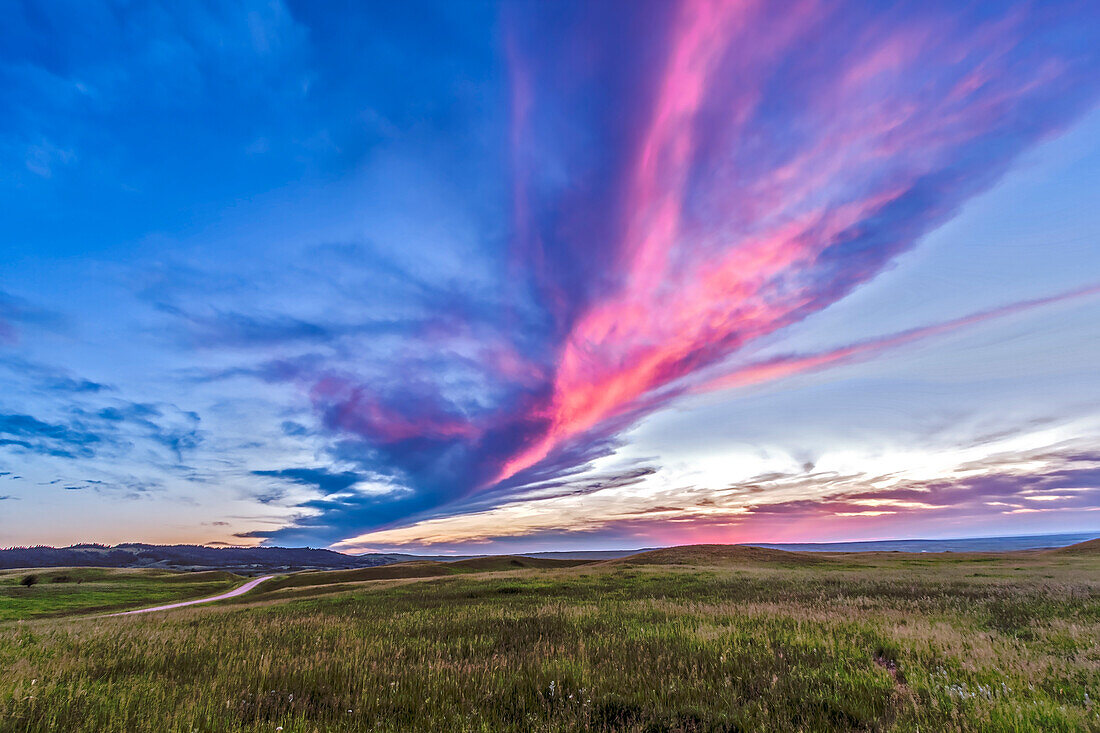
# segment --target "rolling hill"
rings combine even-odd
[[[244,573],[279,570],[286,571],[314,569],[347,569],[379,566],[411,560],[413,556],[396,554],[348,555],[325,549],[264,547],[249,548],[237,547],[215,548],[198,545],[157,545],[128,543],[114,546],[83,544],[61,548],[43,547],[0,549],[0,569],[46,567],[157,568],[186,570],[223,570]]]
[[[625,557],[606,561],[606,564],[653,565],[720,566],[742,564],[773,563],[791,565],[809,565],[832,562],[829,556],[821,553],[796,552],[740,545],[687,545],[646,551]]]
[[[1095,555],[1100,554],[1100,538],[1093,539],[1049,551],[1053,553],[1069,555]]]

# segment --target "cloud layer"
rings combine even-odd
[[[1067,519],[1100,512],[1100,455],[1066,443],[1037,449],[1000,451],[991,450],[975,460],[959,460],[937,476],[921,476],[905,470],[883,475],[823,470],[809,464],[796,470],[767,472],[722,486],[674,485],[640,495],[630,490],[631,482],[604,481],[600,486],[577,486],[578,492],[541,497],[527,496],[492,509],[432,519],[411,526],[368,533],[336,545],[344,550],[460,551],[481,545],[492,551],[509,551],[519,547],[629,547],[739,541],[797,541],[810,536],[818,539],[877,538],[903,525],[910,536],[951,537],[977,530],[991,535],[1018,533],[1017,522],[1026,517],[1032,526],[1054,531],[1065,527]]]
[[[736,353],[843,298],[998,178],[1022,150],[1059,131],[1092,103],[1097,90],[1096,24],[1080,22],[1096,8],[984,6],[961,10],[951,2],[872,6],[801,2],[796,5],[693,1],[602,7],[571,4],[551,12],[528,6],[505,15],[511,99],[512,227],[502,266],[513,278],[495,295],[499,312],[483,321],[470,319],[480,305],[467,301],[404,337],[390,372],[369,380],[323,368],[296,373],[328,430],[341,438],[339,456],[359,466],[369,479],[390,484],[394,492],[317,501],[314,514],[272,539],[310,534],[334,541],[347,533],[426,515],[448,503],[506,496],[516,487],[566,474],[611,450],[622,430],[674,398]],[[846,351],[809,362],[757,365],[755,380],[856,356]],[[305,339],[316,332],[297,323],[274,323]],[[887,347],[881,343],[855,346],[855,352]],[[745,380],[744,370],[725,379]]]

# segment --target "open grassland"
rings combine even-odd
[[[574,566],[462,572],[416,577],[416,569],[386,580],[336,573],[323,582],[270,587],[228,603],[136,617],[44,620],[0,624],[0,731],[457,731],[784,731],[849,730],[1100,731],[1100,556],[1094,552],[1038,552],[1001,555],[902,555],[891,553],[814,555],[705,547],[662,551],[633,558]]]
[[[265,583],[262,592],[268,594],[285,589],[316,589],[324,594],[348,589],[348,584],[366,581],[437,577],[478,572],[531,569],[547,569],[575,567],[588,561],[533,558],[513,556],[493,556],[451,562],[429,561],[414,561],[360,569],[346,570],[301,572],[283,576]],[[308,591],[305,595],[315,595]],[[291,593],[283,596],[295,595]]]
[[[229,590],[246,580],[227,572],[184,573],[164,570],[89,568],[49,568],[45,569],[0,570],[0,621],[39,618],[113,611],[205,597]],[[23,585],[28,576],[34,577],[33,585]]]

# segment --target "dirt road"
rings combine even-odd
[[[179,602],[153,607],[105,615],[108,616],[117,616],[137,614],[174,609],[181,607],[218,601],[240,596],[250,591],[263,582],[274,577],[270,575],[254,579],[232,590],[216,596],[200,599]]]

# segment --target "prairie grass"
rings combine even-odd
[[[38,569],[0,570],[0,621],[95,613],[204,597],[231,589],[246,580],[230,573],[217,571],[190,573],[162,570],[94,568],[50,568]],[[30,575],[35,576],[35,584],[24,587],[23,580]]]
[[[541,568],[281,587],[221,604],[137,617],[42,620],[0,624],[0,731],[472,731],[790,731],[847,730],[1100,731],[1100,557],[1038,553],[990,556],[836,555],[807,564],[705,555],[701,567],[679,552],[675,565],[615,561],[568,568]]]

